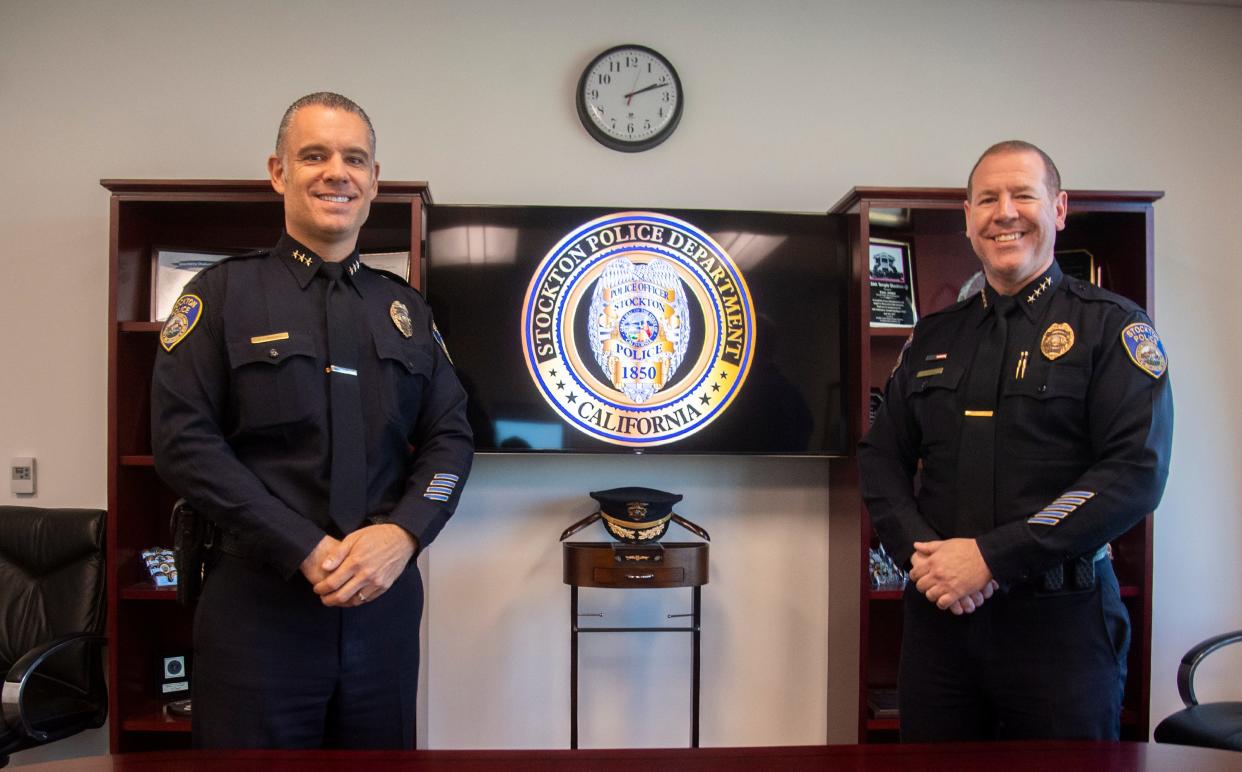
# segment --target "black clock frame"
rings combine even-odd
[[[595,56],[585,67],[579,79],[575,98],[578,116],[583,126],[592,137],[601,144],[613,150],[630,153],[646,151],[661,144],[671,136],[680,122],[685,102],[685,94],[678,73],[667,57],[649,47],[636,44],[621,44],[608,49]],[[585,86],[590,72],[600,61],[621,50],[634,50],[643,52],[659,60],[668,69],[677,90],[678,98],[672,117],[666,126],[650,138],[634,141],[620,140],[606,133],[595,124],[588,113],[585,101]]]

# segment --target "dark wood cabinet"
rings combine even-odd
[[[883,388],[910,330],[870,327],[869,248],[870,239],[896,240],[911,245],[915,292],[920,316],[955,303],[960,288],[980,267],[966,236],[963,211],[964,189],[860,188],[852,189],[831,211],[850,215],[851,276],[849,355],[857,373],[850,396],[854,446],[869,424],[869,398],[872,388]],[[859,743],[897,740],[897,720],[874,714],[867,698],[895,688],[901,631],[901,592],[892,590],[872,590],[868,570],[869,549],[878,545],[858,490],[856,458],[834,459],[830,469],[830,537],[833,581],[860,587],[857,595],[833,591],[829,625],[856,617],[859,631],[857,698]],[[1082,249],[1091,256],[1100,285],[1138,302],[1154,317],[1153,240],[1153,203],[1164,195],[1158,192],[1070,191],[1067,227],[1057,236],[1057,253]],[[1152,584],[1152,519],[1150,515],[1113,543],[1115,566],[1132,623],[1128,678],[1123,702],[1122,739],[1146,741],[1148,734]]]
[[[192,611],[175,602],[175,590],[154,588],[139,553],[145,548],[171,545],[168,520],[176,495],[161,482],[154,470],[150,440],[150,380],[161,324],[151,320],[152,249],[161,247],[210,252],[231,252],[271,246],[280,236],[284,223],[282,201],[266,181],[162,180],[104,180],[100,183],[111,192],[110,212],[108,346],[108,661],[110,690],[110,750],[114,753],[189,747],[189,721],[166,715],[158,686],[160,658],[172,654],[190,654]],[[362,252],[409,252],[411,284],[421,285],[425,209],[431,198],[426,182],[383,182],[359,241]]]

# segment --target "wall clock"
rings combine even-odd
[[[623,152],[646,151],[664,142],[676,129],[683,111],[684,95],[678,74],[668,59],[654,50],[640,45],[626,44],[605,50],[593,59],[584,70],[578,84],[576,103],[580,120],[590,135],[606,147]]]

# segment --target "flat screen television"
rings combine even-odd
[[[438,326],[470,399],[470,418],[479,452],[845,454],[848,450],[846,343],[849,270],[847,225],[844,216],[747,211],[537,206],[465,206],[436,204],[428,209],[425,289]]]

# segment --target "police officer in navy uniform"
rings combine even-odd
[[[1168,472],[1173,414],[1165,351],[1145,311],[1129,300],[1062,273],[1053,257],[1054,236],[1066,225],[1067,197],[1052,159],[1030,143],[1010,140],[987,149],[970,174],[965,207],[967,233],[988,281],[981,292],[919,321],[886,388],[886,401],[858,450],[863,493],[879,539],[897,562],[908,567],[898,685],[902,741],[1053,738],[1117,739],[1130,627],[1106,546],[1141,520],[1160,500]]]
[[[473,446],[466,415],[466,399],[423,297],[399,278],[361,265],[356,240],[378,190],[374,131],[363,109],[339,94],[315,93],[296,101],[284,115],[269,168],[272,185],[284,198],[285,233],[272,250],[231,258],[203,271],[186,286],[161,334],[152,386],[153,444],[158,474],[216,527],[215,542],[194,623],[193,738],[196,748],[413,748],[422,585],[413,557],[433,541],[455,509],[471,465]]]

